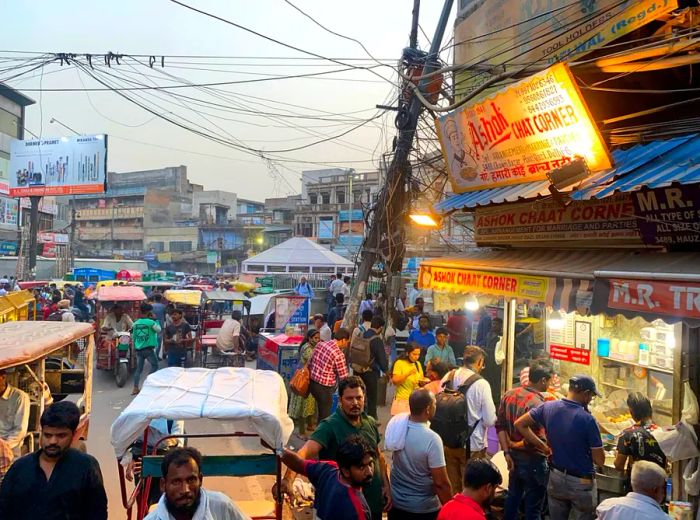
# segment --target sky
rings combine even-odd
[[[108,170],[129,171],[186,165],[190,180],[207,188],[234,191],[241,197],[258,200],[300,192],[300,171],[334,166],[365,170],[376,169],[378,156],[389,148],[394,133],[393,113],[389,112],[342,137],[298,151],[273,153],[286,160],[269,162],[222,144],[212,142],[167,122],[109,91],[54,92],[47,89],[105,88],[78,68],[53,63],[7,83],[38,102],[27,109],[26,129],[39,136],[50,137],[73,135],[51,118],[82,134],[105,133],[109,135]],[[113,64],[112,72],[101,63],[98,69],[150,85],[175,85],[162,74],[173,74],[195,84],[258,79],[267,75],[285,75],[335,70],[344,66],[322,60],[280,59],[309,57],[227,24],[199,14],[166,0],[60,0],[35,0],[30,11],[24,1],[0,0],[0,9],[6,22],[0,35],[0,57],[18,56],[7,51],[59,52],[96,55],[111,52],[131,55],[166,56],[163,69],[156,60],[153,71],[127,63]],[[221,107],[198,107],[178,99],[159,100],[153,91],[128,92],[160,115],[185,117],[205,130],[265,152],[296,147],[335,136],[379,114],[374,105],[395,103],[397,87],[365,70],[354,70],[325,76],[219,86],[216,99],[192,87],[171,92],[220,103]],[[374,65],[359,44],[325,32],[283,0],[184,0],[191,5],[284,42],[325,57],[342,58],[354,65]],[[333,31],[360,40],[375,59],[397,59],[408,42],[413,0],[356,0],[352,2],[293,0],[294,4]],[[443,5],[442,0],[422,0],[420,24],[425,34],[432,36]],[[314,114],[325,121],[229,112],[231,106],[278,113]],[[395,83],[397,77],[388,67],[373,69]],[[427,50],[430,41],[421,33],[418,46]],[[443,43],[452,36],[452,17]],[[192,55],[230,58],[175,58]],[[322,162],[329,166],[305,164],[301,161]],[[0,82],[11,73],[0,73]]]

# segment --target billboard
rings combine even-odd
[[[0,228],[5,229],[17,229],[19,205],[17,200],[10,198],[0,196]]]
[[[5,157],[0,157],[0,195],[9,195],[9,181],[8,183],[9,175],[9,160],[4,158]]]
[[[558,64],[504,88],[482,101],[472,103],[436,119],[436,126],[453,191],[457,193],[546,179],[547,173],[582,158],[591,173],[611,168],[611,160],[605,144],[589,113],[567,64]]]
[[[13,140],[11,147],[10,169],[9,173],[10,195],[14,197],[100,193],[105,191],[107,163],[107,135],[102,135],[65,138],[46,138],[30,140]]]

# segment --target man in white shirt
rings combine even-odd
[[[201,472],[202,456],[200,452],[192,447],[171,449],[165,456],[162,464],[163,476],[160,482],[160,488],[163,493],[158,503],[156,510],[146,516],[144,520],[250,520],[225,494],[215,491],[208,491],[202,488],[203,476]]]
[[[112,309],[106,316],[102,325],[102,329],[107,335],[108,339],[114,339],[118,333],[130,331],[133,327],[133,322],[129,315],[125,313],[122,307],[117,304]]]
[[[331,282],[330,286],[330,290],[334,298],[339,293],[344,293],[345,289],[345,283],[342,277],[339,273],[337,278]]]
[[[240,311],[234,310],[231,317],[225,320],[217,336],[216,343],[217,348],[222,352],[239,351],[241,346],[240,341],[241,323],[242,315]]]
[[[459,448],[444,447],[448,473],[453,489],[459,492],[463,485],[462,481],[468,458],[481,458],[486,458],[487,434],[487,429],[495,424],[497,416],[490,385],[486,379],[477,379],[466,391],[466,398],[468,410],[468,423],[471,427],[476,424],[470,438],[470,454],[467,458],[466,450]],[[451,388],[449,384],[450,372],[443,378],[442,383],[452,389],[457,389],[467,381],[472,376],[481,372],[485,365],[486,353],[478,346],[467,346],[464,351],[463,366],[455,370]]]
[[[408,295],[408,302],[409,306],[414,306],[418,297],[422,296],[422,291],[418,288],[418,284],[414,283],[410,290],[409,288]]]
[[[599,520],[669,520],[669,516],[661,509],[660,505],[663,501],[666,493],[666,472],[655,463],[647,461],[638,461],[633,464],[631,475],[631,483],[633,491],[624,496],[607,499],[600,503],[596,511]]]
[[[0,370],[0,438],[6,442],[13,451],[15,456],[20,456],[22,443],[27,433],[30,411],[30,400],[28,394],[21,390],[8,384],[5,370]]]
[[[315,314],[314,317],[314,326],[317,331],[319,331],[320,337],[323,342],[332,340],[332,332],[326,321],[326,320],[322,314]]]

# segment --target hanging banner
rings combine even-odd
[[[284,331],[287,325],[297,325],[308,326],[309,318],[309,298],[303,296],[289,295],[279,295],[275,297],[275,317],[276,329]]]
[[[105,191],[107,160],[107,135],[102,135],[65,138],[48,138],[29,140],[13,140],[11,144],[10,173],[10,195],[14,197],[100,193]]]
[[[609,308],[667,315],[679,317],[700,318],[700,283],[682,282],[664,282],[612,279],[608,281],[609,285],[608,299],[607,304]]]
[[[639,218],[638,224],[644,243],[650,245],[661,245],[686,246],[694,251],[700,243],[700,184],[690,184],[679,187],[672,187],[652,189],[645,188],[635,191],[632,195],[635,211]]]
[[[529,299],[537,301],[545,301],[548,287],[548,279],[545,277],[531,276],[443,267],[421,264],[418,280],[420,289],[430,289],[445,292],[474,293],[488,294],[513,298]]]
[[[557,169],[577,159],[582,159],[590,173],[611,168],[612,163],[607,148],[591,117],[572,76],[566,64],[557,64],[499,91],[484,101],[466,105],[454,112],[436,119],[436,126],[453,191],[457,193],[546,179],[547,172]]]
[[[623,240],[627,243],[641,243],[635,210],[629,193],[619,193],[601,200],[575,201],[566,206],[554,202],[510,204],[489,208],[477,208],[475,214],[475,224],[474,237],[477,244],[511,244],[521,242],[542,242],[592,240]]]

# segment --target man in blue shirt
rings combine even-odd
[[[597,491],[594,465],[604,466],[605,457],[598,425],[587,408],[594,396],[600,396],[596,388],[595,382],[589,375],[574,375],[570,380],[567,398],[557,401],[547,402],[517,419],[514,425],[528,444],[547,456],[551,455],[551,470],[547,489],[548,493],[550,517],[553,520],[565,520],[569,518],[569,513],[573,511],[575,520],[593,520],[597,503]],[[547,440],[547,444],[533,433],[531,428],[538,425],[544,427]]]
[[[294,289],[295,294],[307,297],[313,299],[314,297],[314,293],[313,289],[305,277],[302,276],[299,282]]]
[[[409,335],[407,342],[409,344],[414,344],[421,348],[421,352],[420,359],[422,364],[423,362],[428,348],[436,343],[436,339],[435,336],[430,328],[430,320],[428,314],[423,314],[419,317],[418,328],[414,328]]]

